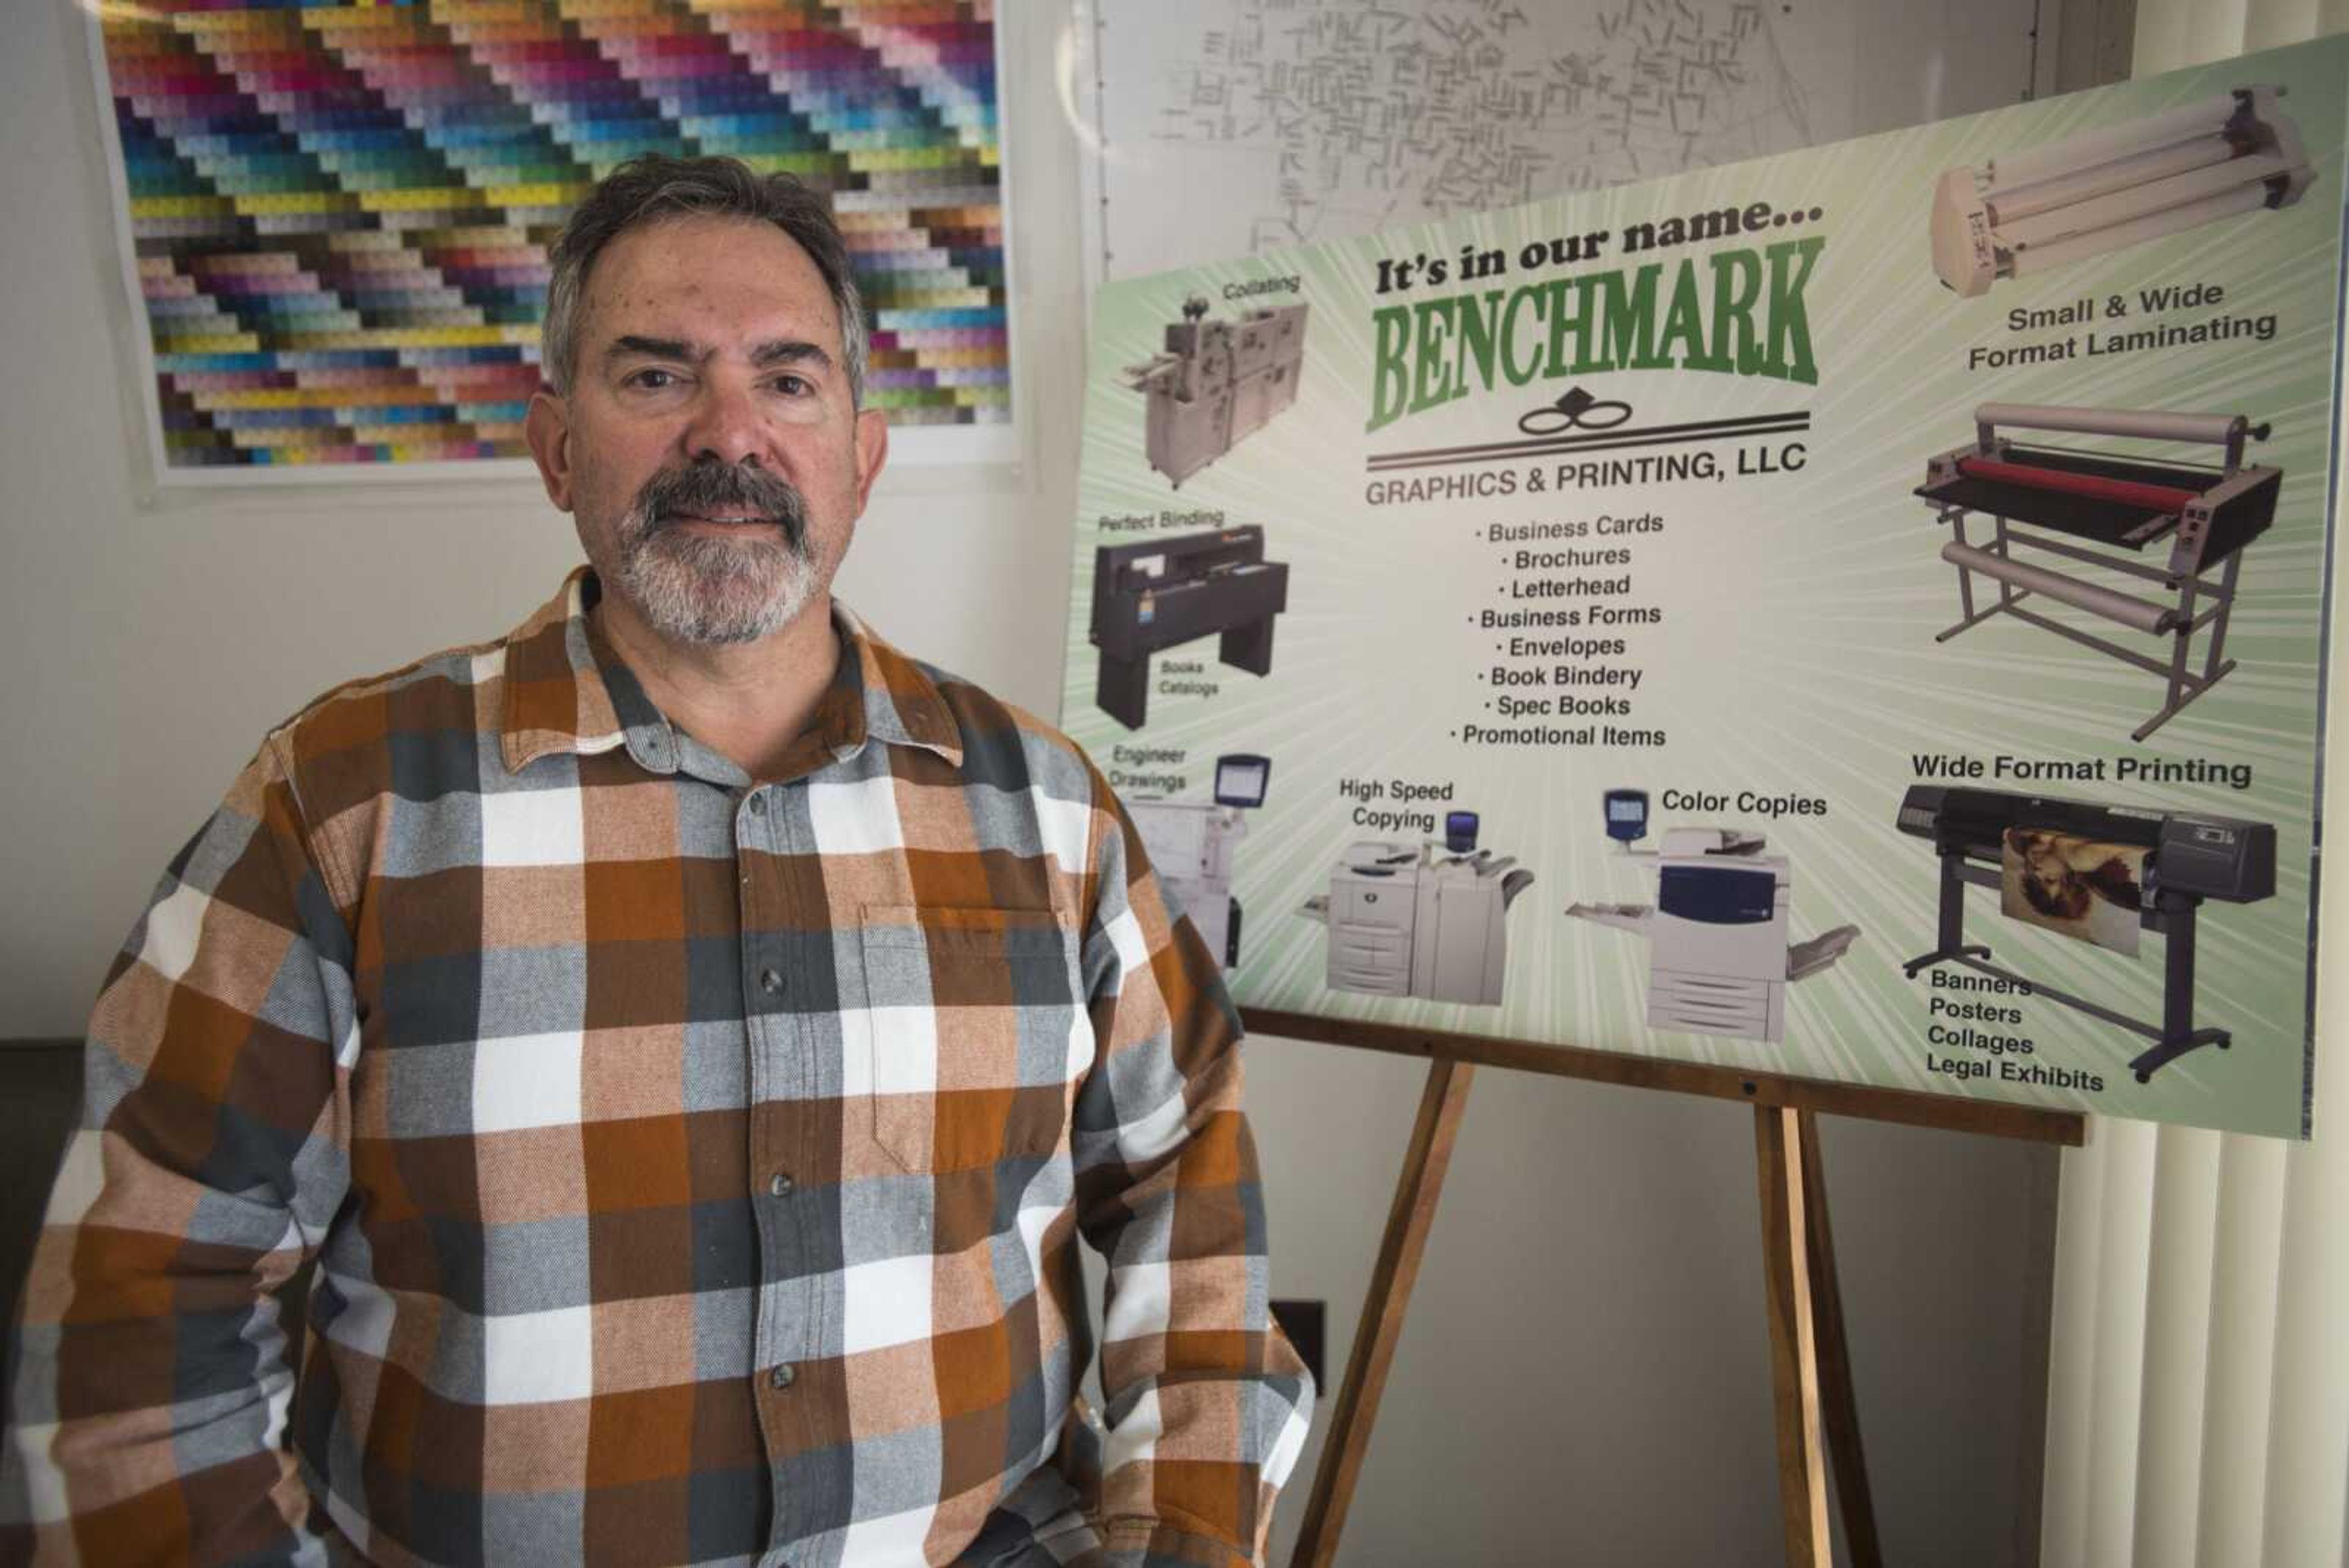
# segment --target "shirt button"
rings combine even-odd
[[[777,1389],[785,1389],[792,1386],[795,1376],[795,1369],[790,1364],[781,1364],[771,1369],[770,1375],[771,1386]]]
[[[766,798],[762,793],[754,793],[750,798],[749,808],[753,815],[763,815],[767,809]]]
[[[784,989],[782,979],[775,969],[769,967],[761,970],[759,974],[758,982],[761,990],[771,995],[778,994]]]
[[[779,1172],[771,1175],[769,1186],[771,1194],[778,1199],[788,1196],[792,1189],[793,1184],[792,1178],[786,1174]]]

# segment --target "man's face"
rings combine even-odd
[[[858,413],[852,401],[837,311],[816,265],[793,241],[769,223],[735,218],[690,216],[658,221],[626,233],[604,248],[585,281],[573,380],[563,395],[540,392],[528,417],[531,444],[554,504],[572,513],[585,550],[604,586],[665,639],[704,646],[757,641],[825,596],[885,454],[886,425],[878,412]]]

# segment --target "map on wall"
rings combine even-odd
[[[1614,0],[1568,6],[1502,0],[1206,0],[1177,6],[1131,0],[1090,0],[1081,16],[1078,109],[1091,123],[1088,275],[1092,282],[1369,233],[1749,159],[2015,99],[2029,83],[2032,5],[2007,0],[1971,16],[1972,38],[1944,48],[1941,15],[1896,4],[1862,14],[1847,0]],[[1895,42],[1920,79],[1891,104],[1871,106],[1855,83],[1854,62]]]
[[[272,0],[150,0],[98,8],[92,32],[129,284],[146,316],[140,344],[156,473],[164,481],[317,466],[464,472],[523,456],[522,417],[535,386],[548,244],[593,182],[637,153],[722,154],[805,179],[832,194],[874,327],[866,400],[889,411],[901,461],[997,461],[1011,456],[1009,348],[992,0],[850,0],[816,8],[789,0],[514,0],[305,7]]]

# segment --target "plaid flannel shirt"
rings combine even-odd
[[[1268,1316],[1263,1223],[1230,1005],[1204,945],[1170,914],[1114,794],[1077,748],[1030,717],[907,659],[839,612],[840,672],[775,780],[761,784],[667,723],[589,625],[585,573],[507,639],[337,690],[276,731],[170,870],[112,969],[91,1023],[85,1118],[65,1155],[23,1303],[0,1515],[0,1557],[88,1561],[891,1564],[1236,1564],[1261,1555],[1273,1495],[1301,1446],[1311,1386]],[[1101,1417],[1078,1394],[1092,1349],[1078,1234],[1108,1257]],[[317,1263],[297,1388],[270,1293],[310,1257]]]

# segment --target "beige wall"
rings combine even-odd
[[[527,481],[141,497],[120,374],[123,304],[79,16],[64,0],[21,0],[0,57],[0,716],[11,765],[0,772],[0,1035],[75,1033],[106,963],[161,868],[270,724],[334,681],[502,631],[543,598],[576,556],[569,529]],[[1742,1107],[1487,1073],[1479,1083],[1347,1541],[1347,1563],[1773,1563],[1779,1557],[1750,1118]],[[2035,1509],[2038,1380],[2053,1162],[2013,1145],[1837,1123],[1826,1140],[1878,1493],[1893,1560],[1909,1565],[2009,1563]],[[1049,714],[1058,688],[1081,356],[1075,153],[1047,80],[1058,5],[1009,5],[1019,357],[1035,437],[1020,472],[888,474],[864,524],[842,591],[895,638]],[[1333,1382],[1369,1272],[1422,1074],[1412,1063],[1273,1040],[1250,1046],[1253,1102],[1270,1187],[1277,1293],[1331,1301]],[[1318,1439],[1285,1511],[1292,1532]]]

